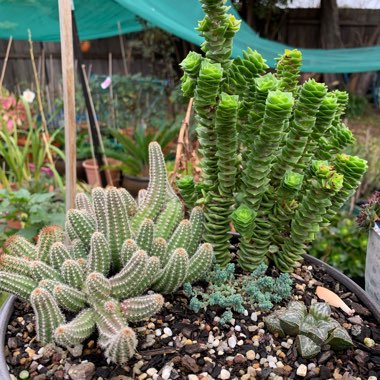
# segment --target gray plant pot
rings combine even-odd
[[[7,365],[5,358],[5,354],[4,350],[6,333],[9,320],[13,311],[14,300],[15,296],[9,296],[0,309],[0,379],[4,380],[11,379],[9,373]]]
[[[369,238],[367,248],[366,256],[365,279],[365,287],[366,291],[372,299],[377,305],[380,309],[380,227],[375,227],[369,231]]]

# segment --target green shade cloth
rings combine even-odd
[[[198,21],[202,19],[204,15],[198,0],[75,0],[75,12],[81,39],[94,39],[113,36],[118,34],[117,22],[120,22],[122,33],[128,33],[142,30],[143,26],[139,19],[144,19],[149,25],[161,28],[179,37],[198,45],[203,41],[195,30]],[[27,30],[31,28],[33,41],[59,41],[58,0],[0,0],[0,38],[8,39],[11,34],[16,39],[23,40],[29,38]],[[373,71],[380,70],[380,45],[370,47],[326,50],[320,49],[301,49],[303,56],[302,72],[346,73]],[[292,49],[284,44],[262,38],[243,21],[234,41],[234,56],[239,55],[243,49],[250,47],[259,51],[273,68],[275,63],[274,59],[287,48]],[[237,12],[232,7],[231,11],[238,17]]]

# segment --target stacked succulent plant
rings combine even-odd
[[[205,57],[192,51],[181,64],[183,70],[182,89],[185,96],[194,97],[194,101],[203,175],[201,184],[183,180],[179,187],[187,202],[195,203],[197,198],[205,204],[205,230],[203,238],[214,246],[217,262],[224,267],[230,260],[228,233],[232,223],[241,236],[238,262],[242,268],[251,271],[270,257],[281,271],[291,271],[298,263],[321,226],[329,223],[339,209],[357,188],[367,168],[367,162],[359,158],[342,154],[345,147],[355,141],[351,132],[341,121],[348,99],[347,93],[340,91],[328,92],[326,85],[311,79],[299,86],[299,74],[302,61],[301,53],[297,50],[287,50],[277,59],[276,72],[264,74],[268,67],[265,60],[259,53],[250,49],[242,52],[242,56],[231,60],[232,38],[239,28],[239,23],[228,11],[225,0],[200,0],[206,15],[197,28],[206,41],[202,46]]]
[[[83,193],[76,196],[76,208],[68,211],[65,230],[58,226],[43,228],[36,246],[16,234],[8,240],[0,257],[0,289],[14,294],[19,298],[30,301],[36,316],[38,340],[45,344],[53,341],[64,346],[73,346],[79,344],[97,328],[99,333],[99,344],[105,351],[105,356],[112,361],[121,364],[134,354],[137,344],[135,333],[127,324],[144,319],[161,310],[164,300],[161,294],[172,293],[185,282],[192,282],[202,277],[211,265],[213,254],[212,246],[208,243],[200,244],[203,221],[203,209],[196,206],[191,212],[189,220],[183,218],[182,204],[168,184],[165,165],[160,147],[156,142],[149,145],[150,169],[150,181],[148,190],[139,196],[139,203],[124,189],[110,187],[106,189],[94,188],[90,197]],[[64,311],[78,314],[68,322]],[[159,292],[142,295],[149,289]]]
[[[324,303],[316,303],[311,306],[308,314],[306,306],[302,302],[294,301],[290,302],[286,311],[279,310],[264,318],[264,320],[270,332],[279,334],[281,336],[297,336],[296,341],[298,353],[305,358],[311,358],[315,356],[320,352],[323,345],[328,345],[334,350],[342,350],[354,345],[348,333],[337,321],[330,317],[331,310],[328,304]]]

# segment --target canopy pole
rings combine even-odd
[[[64,111],[65,139],[65,151],[66,159],[65,166],[66,188],[66,211],[75,207],[76,177],[76,130],[75,107],[75,92],[74,69],[73,43],[72,28],[72,2],[69,0],[59,0],[59,11],[60,29],[61,51],[62,69],[63,89]]]
[[[80,43],[76,21],[74,11],[72,11],[72,29],[74,41],[74,49],[75,57],[78,63],[78,73],[83,93],[88,116],[90,127],[91,136],[93,144],[95,158],[97,162],[99,170],[101,185],[106,188],[107,184],[107,180],[105,171],[100,169],[105,166],[105,162],[103,158],[103,152],[101,148],[101,141],[96,129],[96,116],[95,111],[91,105],[90,94],[87,86],[86,85],[86,79],[82,68],[83,64],[83,59],[80,48]]]

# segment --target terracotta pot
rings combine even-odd
[[[7,225],[10,229],[14,229],[18,230],[22,229],[22,225],[21,221],[17,220],[9,220],[7,221]]]
[[[84,161],[83,162],[83,166],[85,170],[88,184],[92,186],[100,186],[101,183],[99,169],[97,162],[93,159],[89,159]],[[119,186],[120,180],[120,170],[107,170],[106,172],[107,180],[107,184],[111,186],[111,181],[113,186]],[[108,165],[118,165],[119,161],[109,158],[108,159]]]
[[[149,177],[141,176],[124,175],[123,177],[122,186],[123,187],[128,190],[128,191],[132,196],[136,197],[138,194],[139,190],[143,189],[147,189],[149,182]]]
[[[85,160],[77,160],[76,165],[77,179],[81,181],[87,181],[86,173],[84,168],[83,165],[83,161]],[[55,161],[55,167],[57,171],[61,176],[65,176],[65,162],[61,159],[59,159]]]

